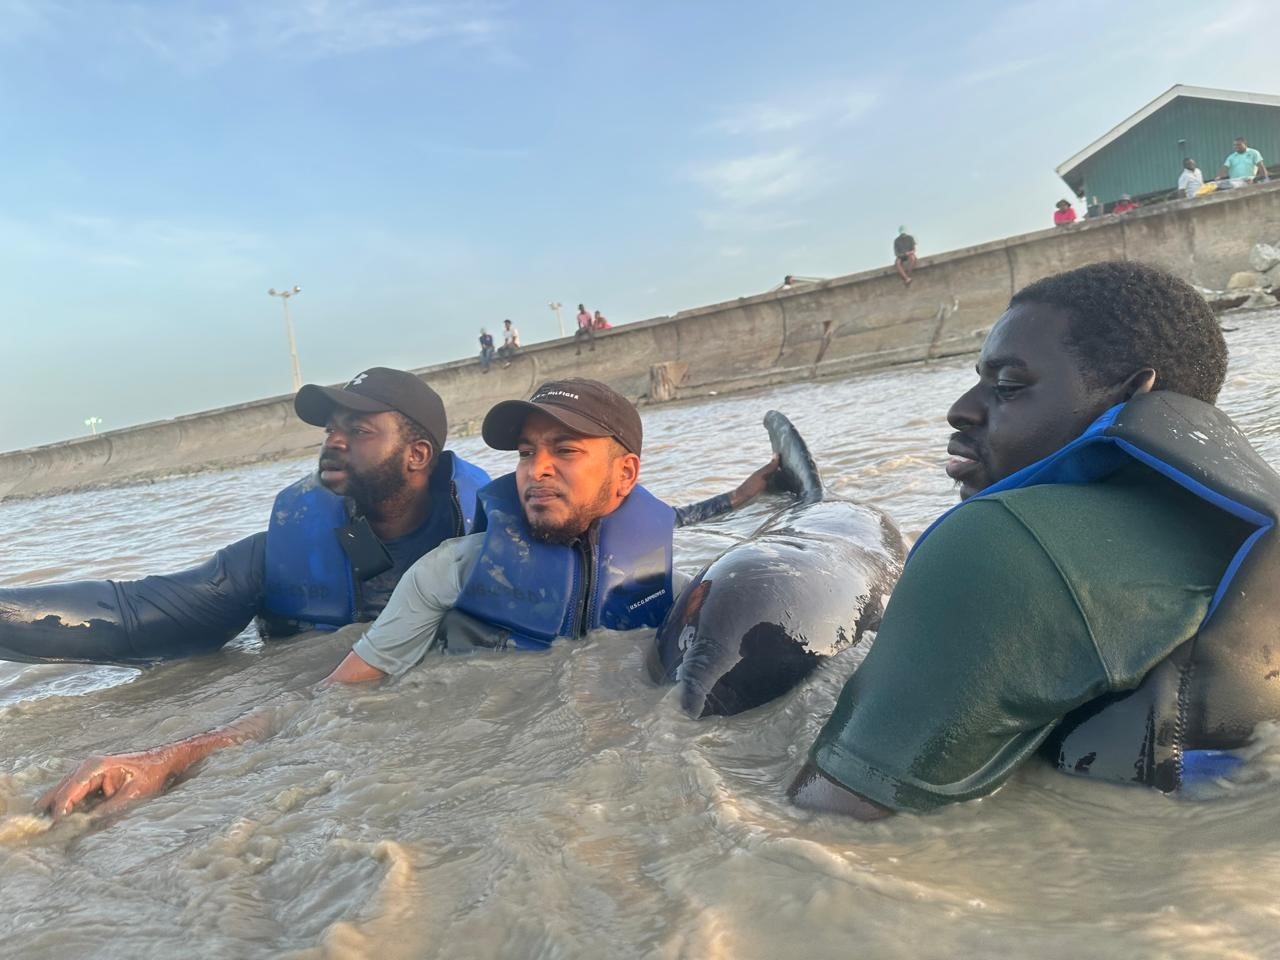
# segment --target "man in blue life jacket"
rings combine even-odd
[[[516,472],[495,480],[480,491],[474,534],[443,543],[419,560],[400,581],[385,609],[325,682],[360,682],[404,673],[433,649],[452,651],[486,648],[546,649],[557,637],[578,637],[595,628],[620,630],[658,626],[682,584],[672,568],[672,532],[677,525],[740,506],[763,491],[778,462],[773,459],[732,492],[685,510],[672,509],[639,485],[642,424],[634,405],[599,381],[576,378],[542,384],[529,401],[502,401],[487,414],[481,432],[492,448],[519,451]],[[60,817],[85,800],[103,799],[104,812],[157,792],[194,763],[220,748],[269,734],[270,714],[258,710],[222,728],[138,753],[90,758],[39,800],[38,807]]]
[[[1193,287],[1161,271],[1133,262],[1107,262],[1046,278],[1018,292],[990,332],[977,363],[978,382],[951,406],[947,474],[959,483],[961,500],[918,540],[884,614],[875,645],[845,687],[789,793],[800,806],[872,819],[895,811],[922,812],[994,792],[1021,762],[1038,752],[1065,772],[1174,792],[1232,771],[1257,722],[1280,719],[1280,545],[1274,531],[1280,512],[1280,478],[1214,403],[1227,370],[1227,351],[1217,319]]]
[[[174,574],[129,581],[89,581],[5,591],[5,611],[0,620],[0,658],[25,661],[69,661],[140,664],[217,651],[257,616],[262,635],[272,638],[375,619],[401,577],[416,560],[441,543],[471,529],[477,491],[489,481],[487,473],[444,448],[448,425],[442,399],[414,373],[375,366],[359,373],[342,387],[302,386],[295,399],[295,411],[303,421],[326,429],[316,473],[285,488],[276,497],[267,530],[225,547],[199,566]]]

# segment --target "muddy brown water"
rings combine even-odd
[[[279,708],[281,731],[273,740],[217,753],[171,791],[106,824],[79,815],[55,826],[28,813],[30,801],[87,753],[142,747],[207,728],[319,680],[350,646],[350,632],[264,646],[250,630],[220,654],[146,670],[0,664],[0,955],[18,957],[339,957],[942,958],[965,957],[1276,957],[1280,924],[1280,735],[1265,729],[1244,773],[1195,802],[1077,780],[1033,764],[993,797],[926,817],[902,816],[870,825],[793,810],[783,796],[853,660],[833,664],[792,696],[744,716],[692,722],[643,676],[644,631],[559,644],[548,654],[434,659],[396,681],[293,698]],[[769,455],[760,417],[771,406],[787,412],[808,439],[833,491],[880,504],[914,535],[955,498],[942,470],[946,406],[970,382],[972,358],[645,411],[645,482],[673,503],[726,490]],[[298,461],[0,506],[0,586],[177,569],[262,526],[275,490],[311,467]],[[1280,463],[1280,311],[1229,315],[1232,367],[1222,402],[1273,463]],[[678,533],[677,562],[690,572],[752,528],[777,504],[757,503],[742,514]],[[455,447],[496,472],[509,461],[468,438]]]

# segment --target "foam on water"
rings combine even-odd
[[[537,655],[434,657],[398,681],[313,694],[307,691],[348,649],[358,629],[281,644],[261,644],[250,631],[221,654],[140,672],[88,667],[0,665],[0,939],[5,955],[131,957],[182,952],[207,957],[771,957],[790,956],[1262,957],[1275,954],[1280,876],[1280,733],[1263,731],[1241,776],[1210,787],[1205,801],[1173,801],[1152,792],[1087,783],[1032,764],[995,796],[930,815],[866,824],[794,810],[783,794],[860,651],[851,651],[785,699],[742,716],[691,721],[644,678],[645,633],[599,635]],[[805,384],[646,411],[645,482],[673,503],[720,493],[769,456],[760,416],[771,406],[787,412],[802,431],[833,490],[878,504],[915,534],[955,499],[941,468],[948,431],[941,414],[972,378],[970,358],[845,381]],[[0,506],[8,550],[0,558],[0,585],[178,569],[261,527],[276,489],[310,468],[300,461]],[[54,826],[28,813],[30,802],[87,753],[147,746],[221,723],[260,703],[277,703],[275,739],[215,754],[171,791],[105,824],[80,815]],[[1277,311],[1234,317],[1232,376],[1221,400],[1272,462],[1280,462]],[[761,521],[768,504],[677,534],[677,563],[690,572]],[[454,447],[498,473],[510,460],[467,438]]]

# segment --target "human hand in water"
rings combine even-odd
[[[780,468],[780,457],[776,454],[770,461],[754,472],[739,485],[730,495],[731,506],[736,509],[747,503],[765,491],[770,477]]]
[[[56,819],[69,815],[82,805],[98,815],[115,813],[134,801],[161,793],[174,781],[178,771],[169,750],[165,748],[157,748],[141,752],[89,757],[36,802],[36,809]]]

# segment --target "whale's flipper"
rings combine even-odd
[[[772,450],[782,458],[780,468],[770,482],[771,487],[791,492],[803,503],[819,502],[824,496],[824,488],[818,468],[804,440],[789,419],[779,411],[771,410],[766,413],[763,421],[770,438]]]

